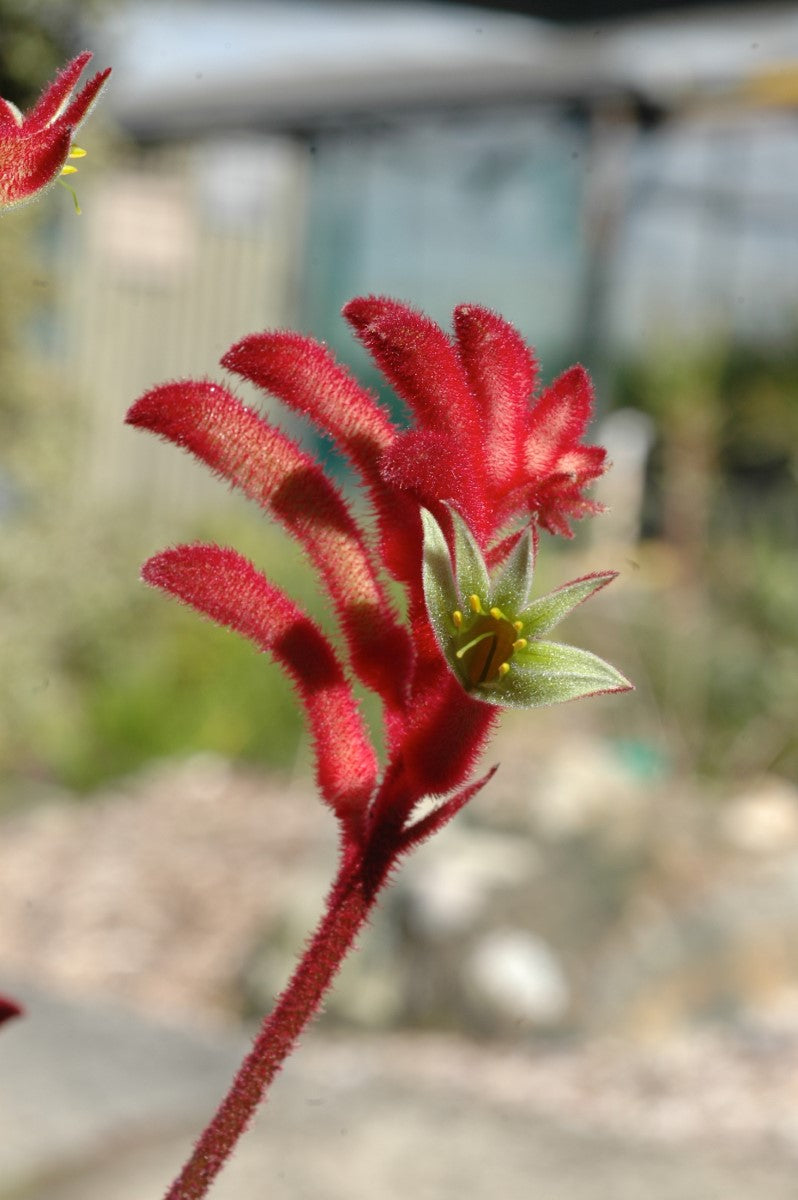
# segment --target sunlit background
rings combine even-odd
[[[567,637],[607,657],[636,682],[636,693],[507,717],[490,759],[503,765],[492,785],[400,878],[329,1005],[298,1087],[380,1088],[412,1095],[449,1087],[487,1121],[461,1141],[489,1140],[485,1173],[430,1166],[412,1179],[398,1167],[307,1183],[299,1123],[282,1140],[274,1194],[394,1198],[412,1186],[428,1197],[697,1198],[790,1197],[798,1148],[798,120],[798,13],[794,5],[536,4],[371,3],[0,0],[0,94],[25,106],[65,59],[86,45],[114,76],[79,141],[89,151],[75,178],[82,216],[61,188],[0,224],[0,985],[31,999],[33,1017],[3,1034],[16,1103],[0,1094],[0,1193],[39,1200],[158,1195],[146,1168],[165,1123],[178,1139],[193,1131],[224,1084],[227,1038],[271,1003],[315,919],[336,849],[329,818],[313,798],[309,749],[289,685],[247,645],[142,588],[139,563],[167,543],[208,537],[240,548],[323,621],[329,616],[302,559],[260,515],[175,449],[123,426],[124,411],[151,384],[213,373],[226,347],[249,331],[290,326],[321,338],[398,412],[398,406],[339,316],[345,300],[371,291],[409,300],[445,325],[456,302],[479,301],[509,317],[537,349],[544,383],[580,360],[597,383],[595,436],[615,464],[594,492],[611,510],[565,546],[543,535],[538,568],[541,590],[592,569],[618,568],[620,581],[570,621]],[[105,1058],[107,1077],[27,1065],[50,1029],[67,1029],[56,1041]],[[273,402],[237,387],[349,481],[328,447]],[[172,1064],[177,1083],[134,1079],[137,1059]],[[82,1124],[40,1117],[44,1079],[52,1107],[86,1109]],[[366,1114],[362,1145],[349,1127],[346,1157],[376,1154]],[[181,1026],[202,1040],[178,1054],[166,1028]],[[110,1144],[124,1146],[126,1186],[113,1173]],[[561,1150],[544,1154],[534,1139],[542,1121]],[[407,1153],[429,1157],[421,1118]],[[219,1197],[256,1196],[241,1175]],[[335,1156],[318,1113],[311,1140]]]

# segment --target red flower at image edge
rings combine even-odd
[[[33,198],[63,175],[75,173],[76,168],[68,163],[68,159],[82,157],[85,152],[73,145],[73,138],[78,128],[88,115],[100,91],[111,72],[110,68],[98,72],[76,95],[72,94],[82,72],[93,56],[86,50],[70,62],[44,91],[32,109],[24,115],[11,101],[0,98],[0,210],[12,207]]]
[[[0,993],[0,1027],[6,1022],[21,1015],[23,1010],[20,1005],[8,997]]]

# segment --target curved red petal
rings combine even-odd
[[[90,80],[86,84],[71,102],[59,120],[70,127],[74,133],[78,126],[85,120],[92,108],[101,90],[113,70],[109,67],[99,72]]]
[[[379,582],[365,540],[341,494],[314,459],[220,385],[205,380],[168,383],[146,393],[130,408],[126,422],[152,431],[184,447],[271,512],[302,545],[324,581],[346,636],[354,669],[363,681],[395,707],[403,707],[414,652],[405,628],[398,623],[388,597]]]
[[[397,393],[408,405],[424,428],[456,434],[460,442],[470,438],[473,443],[470,450],[475,451],[479,448],[479,429],[475,402],[451,340],[437,324],[414,308],[386,297],[369,296],[352,300],[343,308],[343,314]]]
[[[397,433],[386,410],[337,362],[326,348],[312,339],[292,332],[278,331],[251,335],[238,342],[221,359],[222,366],[238,374],[279,398],[290,407],[306,416],[331,437],[369,484],[379,483],[379,459]]]
[[[459,305],[454,312],[454,326],[462,362],[472,391],[480,408],[485,439],[485,456],[489,486],[500,494],[513,485],[524,465],[524,443],[530,402],[537,374],[537,363],[530,349],[514,326],[486,308],[476,305]]]
[[[68,99],[85,67],[93,57],[91,51],[84,51],[69,62],[65,67],[60,70],[54,79],[44,90],[35,105],[24,118],[24,127],[31,131],[43,128],[58,117],[60,112],[65,108]]]
[[[68,157],[71,141],[70,130],[56,126],[45,128],[30,135],[19,131],[8,134],[0,132],[0,207],[13,205],[30,199],[56,180]]]
[[[352,690],[329,642],[315,623],[238,552],[214,545],[196,544],[174,547],[150,559],[143,567],[143,578],[222,625],[241,633],[282,665],[292,679],[306,712],[315,745],[317,782],[323,798],[342,819],[364,809],[377,782],[378,762]]]

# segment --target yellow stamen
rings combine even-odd
[[[521,629],[523,628],[523,624],[519,619],[512,623],[515,630],[520,633]]]
[[[68,157],[73,158],[81,158],[86,156],[87,151],[77,146],[71,146]]]
[[[506,619],[502,611],[497,607],[492,607],[489,614],[498,620]]]
[[[527,639],[523,638],[520,638],[513,642],[513,651],[523,649],[527,647],[528,643]]]
[[[461,611],[455,610],[452,614],[452,620],[456,628],[461,628],[463,621],[463,615]]]
[[[60,175],[67,175],[77,173],[78,168],[70,165],[64,165],[61,169]]]
[[[475,594],[469,595],[469,605],[474,613],[478,615],[483,613],[481,602],[479,596]]]
[[[502,677],[506,675],[510,669],[509,663],[505,662],[499,665],[498,674]]]

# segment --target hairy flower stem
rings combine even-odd
[[[202,1200],[243,1134],[274,1079],[302,1033],[317,1012],[323,998],[373,907],[395,854],[395,838],[373,835],[365,852],[358,852],[356,857],[346,854],[329,896],[327,908],[294,973],[271,1013],[266,1017],[250,1051],[216,1113],[200,1137],[187,1163],[167,1193],[166,1200]]]

